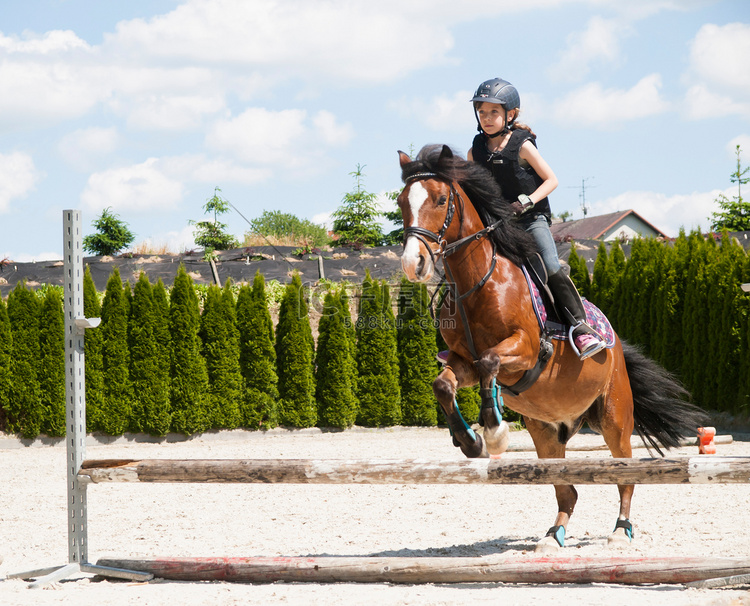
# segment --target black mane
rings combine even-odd
[[[497,248],[498,253],[520,266],[531,256],[537,252],[537,248],[531,236],[518,226],[508,203],[503,197],[501,189],[489,171],[480,164],[466,160],[454,153],[451,157],[441,157],[444,145],[427,145],[420,151],[415,160],[405,165],[402,170],[402,180],[406,183],[408,178],[418,173],[435,173],[438,178],[457,182],[467,194],[485,226],[499,221],[503,221],[490,235]]]

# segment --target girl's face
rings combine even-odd
[[[477,109],[480,124],[485,133],[492,135],[498,133],[505,127],[506,121],[506,111],[500,104],[487,102],[482,102]]]

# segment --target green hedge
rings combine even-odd
[[[132,290],[114,269],[104,294],[97,293],[88,270],[84,277],[84,310],[86,317],[102,317],[101,327],[87,331],[85,343],[88,429],[114,435],[133,430],[164,436],[169,431],[189,434],[227,427],[270,428],[280,424],[297,427],[349,427],[355,422],[368,426],[444,424],[430,387],[438,369],[433,356],[443,344],[429,317],[426,288],[401,281],[394,317],[388,285],[367,275],[359,290],[357,322],[352,323],[349,285],[319,284],[313,293],[296,276],[281,289],[273,282],[269,298],[264,278],[258,273],[251,285],[197,288],[182,266],[169,292],[160,281],[152,286],[142,274]],[[739,287],[750,280],[750,257],[726,234],[721,240],[683,233],[674,241],[634,240],[627,261],[619,244],[600,248],[591,282],[583,261],[573,249],[570,260],[574,282],[609,316],[621,337],[644,347],[646,353],[681,378],[701,407],[747,416],[750,397],[750,296]],[[61,288],[46,287],[33,291],[21,282],[0,305],[0,429],[32,439],[41,433],[60,436],[64,431],[64,369]],[[475,419],[479,409],[476,390],[462,390],[457,400],[466,419]],[[307,302],[322,301],[316,350]],[[278,305],[278,321],[275,328],[270,313]]]

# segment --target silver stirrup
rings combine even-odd
[[[576,324],[571,326],[568,333],[568,340],[576,354],[581,361],[586,360],[606,348],[606,345],[600,335],[584,321],[580,321]],[[583,354],[577,348],[573,334],[576,329],[581,326],[587,328],[588,333],[598,337],[598,346],[592,348]]]

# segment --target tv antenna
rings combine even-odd
[[[581,208],[584,218],[586,218],[589,209],[586,203],[586,182],[591,179],[590,177],[588,178],[582,178],[581,181],[579,197],[581,200]],[[578,189],[578,186],[568,186],[568,188],[574,188]],[[589,188],[595,187],[597,186],[589,186]]]

